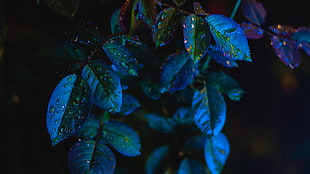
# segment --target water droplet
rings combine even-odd
[[[55,110],[54,106],[50,106],[49,111],[49,113],[53,113]]]

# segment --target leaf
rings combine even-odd
[[[46,121],[48,132],[52,141],[52,146],[53,146],[65,139],[75,134],[78,128],[80,128],[87,116],[90,109],[91,100],[90,99],[90,90],[88,85],[85,80],[74,74],[65,77],[60,81],[54,90],[49,101],[46,118]]]
[[[194,93],[192,105],[192,111],[194,115],[194,119],[196,124],[203,134],[210,138],[219,134],[223,127],[226,119],[226,105],[223,97],[219,91],[215,88],[212,86],[208,85],[205,87],[200,91],[197,91]]]
[[[98,130],[100,126],[100,122],[93,114],[89,114],[84,123],[80,129],[78,129],[77,134],[78,136],[83,138],[90,139],[94,138],[97,134],[97,130]]]
[[[136,19],[139,20],[143,21],[145,23],[151,28],[154,23],[156,15],[156,6],[154,0],[137,0],[135,5],[134,8],[137,12],[136,15]]]
[[[140,84],[141,87],[145,95],[154,100],[158,100],[161,96],[159,83],[155,81],[155,80],[148,77],[147,77],[143,79],[141,79]]]
[[[92,173],[96,173],[113,174],[116,165],[116,161],[115,157],[113,153],[108,147],[101,143],[99,143],[93,140],[83,140],[74,144],[72,149],[69,151],[68,156],[68,166],[71,174]]]
[[[262,25],[265,21],[265,19],[267,15],[267,13],[262,4],[263,3],[260,3],[255,0],[244,0],[241,6],[241,9],[243,13],[244,17],[254,24],[258,25],[258,26]]]
[[[199,2],[194,2],[193,6],[195,14],[203,15],[207,15],[206,11],[205,11]]]
[[[75,15],[79,8],[80,2],[80,0],[44,0],[45,3],[51,8],[57,12],[57,13],[67,17],[71,17],[71,19]]]
[[[254,25],[250,23],[243,23],[240,25],[244,32],[246,37],[250,39],[259,39],[259,38],[263,37],[264,32],[262,28],[261,30],[261,28]]]
[[[131,95],[129,94],[123,94],[122,97],[122,105],[119,113],[117,114],[122,115],[128,115],[135,111],[135,110],[141,106],[141,105],[138,100]]]
[[[208,49],[207,49],[209,45],[211,40],[211,36],[209,28],[207,23],[205,19],[205,17],[196,15],[195,14],[191,14],[186,17],[183,26],[184,41],[184,45],[186,49],[194,63],[196,63],[203,58],[206,54]]]
[[[153,25],[152,32],[152,37],[155,44],[155,48],[166,45],[167,44],[174,39],[174,34],[176,30],[179,18],[179,11],[175,8],[167,8],[159,12],[156,17],[155,24]]]
[[[145,168],[146,174],[151,174],[162,173],[163,170],[164,172],[164,168],[163,165],[165,165],[167,161],[167,156],[170,150],[169,146],[168,145],[165,145],[161,146],[152,151],[150,155],[148,157],[146,161]],[[161,169],[162,171],[160,171]]]
[[[184,147],[185,147],[187,151],[189,151],[193,153],[199,154],[203,154],[205,144],[206,140],[206,137],[202,135],[197,135],[192,137],[191,137],[187,139],[184,145]]]
[[[208,174],[207,171],[207,169],[204,164],[203,164],[199,161],[195,159],[187,159],[187,158],[181,161],[178,171],[178,174]]]
[[[194,77],[195,69],[193,63],[189,60],[189,56],[187,52],[181,51],[182,52],[175,53],[168,56],[164,63],[161,67],[160,80],[160,91],[161,93],[168,92],[166,91],[172,92],[184,89],[185,87],[191,83]]]
[[[111,17],[110,24],[111,32],[114,36],[114,34],[121,33],[122,31],[121,25],[120,25],[119,21],[120,13],[120,9],[116,9],[118,10],[115,10]]]
[[[174,121],[169,118],[164,117],[156,114],[146,114],[144,116],[148,122],[149,127],[161,133],[165,134],[170,132],[173,131],[175,125]]]
[[[228,55],[234,59],[235,60],[237,60],[252,61],[250,56],[250,52],[247,40],[241,27],[234,21],[230,18],[221,15],[213,14],[215,15],[210,15],[206,17],[207,22],[208,21],[211,33],[216,43],[220,46],[221,50],[224,55]]]
[[[300,46],[305,52],[309,57],[310,55],[310,43],[309,43],[303,42],[305,43],[301,43]]]
[[[181,6],[189,0],[173,0],[173,1],[179,8]]]
[[[210,57],[211,57],[218,63],[223,66],[230,68],[238,67],[238,65],[236,61],[231,57],[229,55],[225,55],[221,52],[219,46],[218,48],[218,44],[217,46],[210,45],[208,53]]]
[[[92,22],[81,22],[81,23],[76,25],[68,26],[66,33],[67,37],[73,42],[74,42],[85,45],[93,45],[98,46],[96,45],[101,45],[103,38],[102,38],[98,27]]]
[[[301,28],[297,28],[295,32],[292,35],[292,39],[299,42],[303,42],[310,43],[310,27],[299,27]]]
[[[140,149],[141,149],[141,145],[139,137],[135,130],[132,129],[132,128],[125,124],[121,122],[115,121],[110,121],[109,123],[101,125],[103,130],[102,133],[103,138],[107,140],[107,142],[113,146],[118,152],[125,156],[133,157],[141,154]]]
[[[104,43],[102,47],[103,51],[104,50],[108,57],[116,67],[119,71],[127,75],[136,76],[138,75],[138,65],[136,59],[124,46],[114,43]]]
[[[230,76],[222,71],[217,71],[213,72],[209,72],[207,75],[208,82],[219,90],[223,93],[227,95],[230,99],[235,101],[239,101],[243,94],[244,94],[244,90],[240,88],[240,86],[238,82]]]
[[[213,174],[219,174],[222,170],[223,167],[230,152],[229,142],[228,141],[226,137],[223,133],[219,133],[213,140],[211,139],[207,139],[205,143],[204,149],[204,153],[206,162],[208,168],[211,172]]]
[[[93,101],[93,103],[97,105],[99,107],[110,112],[119,112],[122,104],[122,88],[120,82],[120,80],[116,73],[106,64],[105,65],[102,61],[96,60],[95,61],[91,61],[90,64],[85,66],[82,71],[82,77],[86,80],[89,85],[91,89],[91,94]]]
[[[191,127],[193,127],[195,124],[195,120],[194,122],[192,111],[191,113],[191,108],[187,107],[181,107],[177,109],[174,114],[172,118],[172,121],[173,119],[175,125],[179,126],[180,125],[185,125]]]

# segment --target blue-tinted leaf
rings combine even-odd
[[[163,165],[165,165],[167,160],[167,156],[170,149],[169,150],[169,146],[165,145],[164,145],[157,148],[153,151],[152,152],[148,157],[146,162],[145,167],[146,174],[152,174],[161,173],[163,172],[158,172],[164,169]]]
[[[125,124],[121,122],[115,121],[111,121],[106,124],[102,125],[103,132],[102,133],[104,139],[110,144],[120,153],[125,156],[131,156],[129,157],[137,156],[141,154],[140,151],[141,145],[139,137],[135,130],[132,129],[132,128]]]
[[[257,27],[257,26],[250,23],[243,23],[239,26],[241,26],[244,32],[246,37],[250,39],[258,39],[262,37],[263,37],[264,31],[259,27]]]
[[[140,85],[144,93],[150,98],[154,100],[156,100],[160,98],[161,96],[160,90],[159,83],[152,79],[148,78],[145,78],[140,81]]]
[[[201,90],[202,91],[197,91],[194,93],[192,105],[192,110],[196,124],[203,134],[210,138],[217,135],[222,129],[224,125],[226,118],[226,105],[223,97],[219,91],[215,88],[212,86],[208,85]]]
[[[218,71],[214,72],[211,72],[207,74],[207,76],[209,84],[213,85],[223,93],[227,95],[232,100],[239,101],[243,94],[244,94],[244,90],[240,88],[240,86],[238,82],[230,76],[222,71]]]
[[[205,165],[199,161],[195,159],[185,159],[181,161],[178,171],[178,174],[207,174],[207,169]]]
[[[226,55],[221,52],[219,47],[217,46],[210,45],[208,53],[210,57],[212,57],[215,61],[223,66],[230,68],[237,67],[238,65],[236,61],[231,57],[228,55]]]
[[[203,154],[204,150],[205,143],[206,141],[206,137],[202,135],[197,135],[192,137],[188,139],[187,139],[184,145],[185,149],[192,152],[196,152],[198,154]]]
[[[200,60],[206,55],[211,38],[211,36],[208,25],[205,19],[205,17],[196,15],[195,14],[191,14],[186,17],[183,26],[184,41],[184,45],[192,60],[196,63]]]
[[[67,17],[71,17],[71,19],[75,15],[79,8],[80,2],[80,0],[44,0],[45,3],[51,8],[57,12],[57,13]],[[38,1],[37,2],[38,4]]]
[[[163,93],[168,91],[172,92],[183,89],[189,84],[190,84],[194,76],[194,67],[193,63],[189,60],[189,56],[186,52],[182,51],[177,53],[176,53],[169,56],[161,67],[160,81],[161,83],[160,92]]]
[[[67,76],[60,81],[54,90],[51,96],[48,106],[46,118],[46,121],[48,132],[52,141],[52,146],[56,145],[56,144],[72,135],[76,133],[76,131],[83,123],[87,116],[90,109],[90,90],[88,85],[85,80],[74,74]]]
[[[109,58],[116,67],[118,70],[127,75],[135,76],[139,75],[137,74],[138,70],[138,67],[136,58],[130,53],[127,48],[123,46],[115,43],[107,43],[103,44],[102,48],[106,53]]]
[[[169,118],[164,117],[159,115],[153,114],[146,114],[144,117],[147,119],[149,127],[159,132],[163,133],[167,133],[171,132],[174,128],[175,124],[175,122]]]
[[[214,14],[215,15],[210,15],[206,17],[206,21],[207,20],[209,24],[210,30],[216,42],[220,47],[224,55],[228,55],[234,59],[237,60],[252,61],[250,56],[250,52],[247,40],[241,27],[234,21],[230,18],[226,17],[222,15],[218,15]]]
[[[94,138],[97,134],[97,130],[98,130],[100,125],[99,121],[94,115],[90,114],[89,114],[84,123],[80,129],[78,129],[77,134],[80,137],[88,139]]]
[[[304,43],[306,42],[299,44],[302,46],[300,46],[305,52],[309,57],[310,55],[310,43]]]
[[[206,12],[200,4],[199,2],[194,2],[193,6],[195,13],[196,14],[203,15],[207,15],[207,13]]]
[[[204,152],[206,163],[208,168],[211,172],[213,174],[219,174],[221,171],[223,167],[230,152],[230,146],[228,141],[226,137],[223,133],[219,133],[213,140],[209,139],[206,140],[204,148]]]
[[[140,20],[144,22],[151,28],[154,23],[156,15],[156,6],[154,0],[137,0],[134,8],[137,12],[136,17],[137,20]]]
[[[131,95],[129,94],[123,94],[122,97],[122,105],[119,113],[117,114],[122,115],[128,115],[135,111],[135,110],[141,106],[138,100]]]
[[[173,1],[179,8],[181,6],[189,0],[173,0]]]
[[[116,165],[116,161],[115,157],[113,153],[108,147],[101,143],[99,143],[93,140],[82,140],[82,141],[75,143],[71,151],[69,151],[68,158],[68,166],[71,174],[80,174],[84,173],[91,174],[95,173],[97,174],[101,173],[106,174],[113,174]]]
[[[292,35],[292,39],[299,42],[305,42],[310,43],[310,28],[308,27],[301,27],[297,29],[296,30]]]
[[[91,95],[93,99],[94,104],[95,104],[101,108],[106,110],[110,112],[119,112],[122,104],[122,90],[119,78],[115,72],[107,65],[100,61],[91,61],[89,65],[86,65],[83,69],[82,73],[82,77],[86,80],[89,85],[91,89]]]
[[[167,44],[168,43],[174,38],[174,34],[177,27],[178,20],[179,16],[179,11],[175,8],[167,8],[163,10],[156,16],[155,24],[153,25],[152,32],[152,37],[156,48]]]
[[[115,10],[111,17],[110,25],[111,29],[111,31],[113,35],[121,32],[122,30],[122,29],[119,23],[120,11],[120,9],[116,9],[118,10]]]
[[[191,126],[195,125],[194,118],[193,120],[193,115],[191,111],[191,108],[187,107],[181,107],[177,109],[174,114],[172,118],[174,120],[175,124],[180,125],[186,125]]]
[[[241,6],[241,11],[242,9],[243,14],[247,20],[248,19],[251,22],[259,26],[263,24],[267,15],[267,13],[262,4],[263,3],[260,3],[255,0],[244,0]]]

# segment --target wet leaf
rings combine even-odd
[[[68,155],[68,166],[71,174],[92,173],[96,173],[113,174],[116,166],[116,161],[115,157],[113,153],[107,146],[102,143],[99,143],[93,140],[83,140],[74,144],[72,148],[69,152]]]
[[[71,17],[71,19],[75,15],[79,8],[80,2],[80,0],[44,0],[45,3],[51,8],[57,12],[57,13],[67,17]],[[37,3],[39,3],[38,0]]]
[[[148,122],[149,127],[152,128],[152,129],[165,134],[171,132],[174,128],[175,124],[173,120],[169,118],[164,117],[156,114],[147,114],[144,116]]]
[[[144,22],[151,28],[154,23],[156,15],[156,6],[154,0],[137,0],[134,8],[137,12],[136,15],[136,19]]]
[[[223,133],[219,133],[214,139],[207,139],[205,143],[204,149],[204,153],[206,162],[208,168],[212,174],[220,174],[225,163],[227,159],[230,152],[230,146],[228,141],[226,137]]]
[[[230,99],[235,101],[239,101],[243,94],[244,94],[244,90],[240,88],[240,86],[238,82],[230,76],[222,71],[217,71],[213,72],[209,72],[207,75],[208,82],[219,90],[223,93],[227,95]]]
[[[223,97],[219,91],[215,88],[212,86],[208,85],[201,90],[194,93],[192,105],[192,111],[194,115],[194,119],[196,124],[203,134],[210,138],[219,134],[223,127],[226,119],[226,105]]]
[[[89,85],[91,89],[91,94],[93,101],[93,103],[100,107],[101,108],[106,110],[110,112],[119,112],[122,104],[122,88],[120,82],[120,80],[116,73],[106,64],[105,65],[102,61],[96,60],[95,61],[91,61],[89,65],[86,65],[83,69],[82,73],[82,77],[86,80]]]
[[[102,137],[120,153],[125,156],[134,157],[132,156],[137,156],[141,154],[140,149],[141,149],[141,145],[139,137],[135,130],[132,129],[132,128],[125,124],[121,122],[115,121],[111,121],[106,124],[103,124],[102,127],[103,131],[102,132]]]
[[[152,32],[152,37],[156,48],[167,44],[174,39],[174,34],[176,30],[179,19],[179,11],[175,8],[167,8],[159,12],[156,17],[155,24],[153,25]]]
[[[308,27],[299,27],[301,28],[297,28],[295,32],[292,35],[292,39],[299,42],[303,42],[310,43],[310,28]]]
[[[184,41],[184,45],[186,49],[194,63],[196,63],[203,58],[206,54],[208,49],[207,49],[209,45],[211,40],[211,36],[208,25],[205,19],[205,17],[196,15],[195,14],[191,14],[186,17],[183,26]]]
[[[78,129],[77,134],[78,136],[83,138],[90,139],[94,138],[97,134],[97,130],[98,130],[100,126],[100,122],[94,115],[90,114],[89,114],[85,121],[80,129]]]
[[[108,57],[116,67],[119,71],[127,75],[136,76],[138,75],[138,67],[137,60],[127,48],[119,44],[115,43],[104,43],[102,47],[103,51],[104,50]]]
[[[121,25],[120,25],[119,21],[120,13],[120,9],[116,9],[118,10],[115,10],[111,17],[110,23],[111,31],[111,32],[114,36],[114,34],[121,33],[122,31]]]
[[[261,28],[254,25],[250,23],[243,23],[239,26],[241,26],[244,32],[246,37],[250,39],[258,39],[262,37],[263,37],[264,33],[264,32]]]
[[[262,25],[265,21],[265,19],[267,15],[267,13],[262,4],[263,3],[260,3],[255,0],[244,0],[241,6],[241,9],[243,13],[244,17],[254,24],[258,25],[258,26]]]
[[[234,21],[230,18],[221,15],[213,14],[215,15],[210,15],[206,17],[207,22],[208,21],[211,33],[212,33],[214,39],[219,46],[221,51],[224,55],[229,55],[229,57],[231,57],[235,60],[237,60],[252,61],[250,56],[250,52],[247,40],[241,27]]]
[[[75,134],[78,129],[80,128],[87,116],[90,109],[91,100],[90,99],[90,90],[88,85],[85,80],[74,74],[65,77],[59,82],[53,92],[49,101],[46,118],[46,121],[48,132],[52,141],[52,146],[53,146],[65,139]]]
[[[128,115],[135,111],[135,110],[141,106],[141,105],[138,100],[131,95],[129,94],[123,94],[122,97],[122,105],[119,113],[117,114],[122,115]]]
[[[205,165],[198,160],[190,158],[190,159],[185,158],[185,159],[181,161],[180,166],[179,164],[178,174],[207,174],[207,169]]]
[[[206,11],[205,11],[199,2],[194,2],[193,6],[195,13],[196,14],[203,15],[207,15]]]
[[[150,155],[148,157],[146,162],[145,167],[146,174],[151,174],[162,173],[166,164],[167,160],[167,156],[170,150],[169,146],[165,145],[161,146],[152,151]]]
[[[173,0],[173,1],[179,8],[181,6],[189,0]]]
[[[85,45],[100,45],[103,40],[98,27],[92,22],[82,22],[76,25],[68,26],[67,29],[66,34],[70,41]]]
[[[215,61],[223,66],[230,68],[238,67],[238,65],[236,61],[231,57],[228,56],[230,55],[225,55],[221,52],[219,47],[217,46],[210,45],[208,53],[210,57],[212,57]]]

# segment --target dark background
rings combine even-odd
[[[241,101],[237,102],[226,100],[228,109],[226,125],[223,130],[231,142],[231,152],[222,174],[305,174],[310,173],[310,130],[309,125],[310,107],[309,103],[310,93],[310,57],[303,54],[301,66],[291,71],[275,55],[269,44],[268,36],[258,40],[250,40],[249,44],[252,51],[253,63],[240,63],[238,68],[224,70],[239,81],[240,85],[246,92]],[[1,63],[1,122],[2,128],[1,155],[5,163],[1,165],[2,171],[8,171],[12,173],[68,173],[66,166],[67,147],[61,147],[51,148],[50,142],[45,125],[45,115],[49,97],[61,76],[51,73],[53,67],[42,64],[33,58],[34,53],[43,46],[56,41],[60,41],[64,38],[63,25],[71,21],[59,15],[43,4],[39,6],[32,0],[0,0],[0,12],[3,17],[3,27],[6,32],[4,45],[5,55],[0,59]],[[275,1],[262,1],[267,11],[266,26],[281,24],[296,27],[310,25],[309,12],[306,2],[301,0],[287,1],[273,0]],[[82,0],[81,5],[76,18],[84,20],[91,20],[104,30],[109,31],[109,22],[111,13],[122,5],[121,1],[111,0],[104,2],[93,0]],[[206,1],[210,13],[221,13],[229,16],[235,2],[231,0]],[[241,23],[244,19],[239,11],[235,20]],[[137,165],[137,173],[143,171],[143,167]]]

